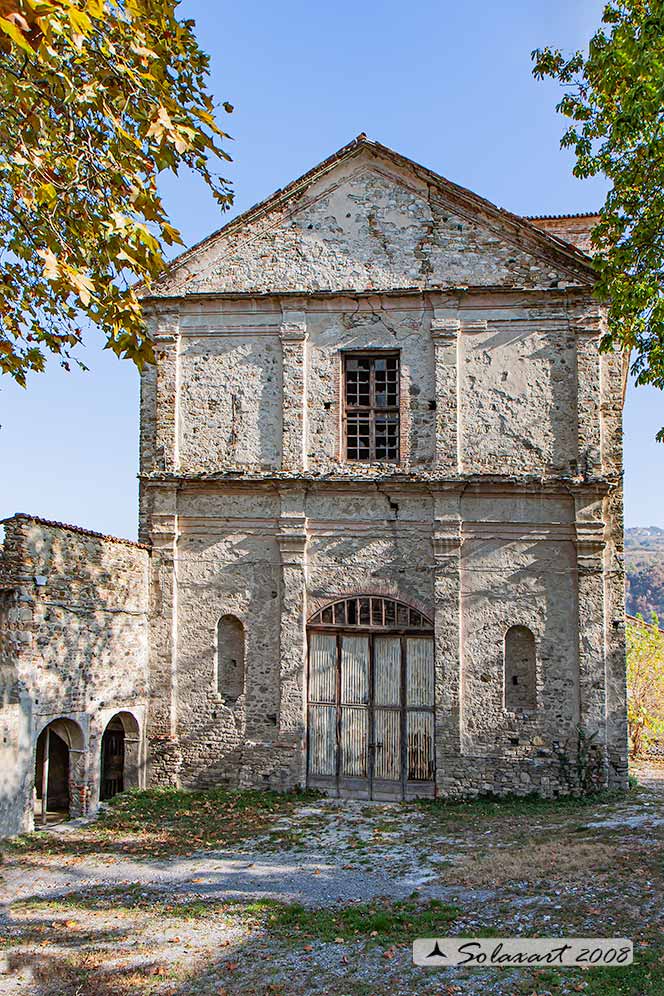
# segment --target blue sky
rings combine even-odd
[[[222,217],[205,187],[190,175],[164,179],[163,189],[171,216],[189,245],[308,169],[361,131],[512,211],[523,214],[575,212],[594,209],[602,202],[602,182],[577,181],[571,176],[569,155],[558,150],[563,121],[555,112],[556,86],[532,80],[530,51],[548,43],[570,48],[584,46],[598,23],[603,4],[594,0],[559,0],[555,3],[469,1],[349,2],[322,5],[286,0],[278,5],[257,0],[250,6],[201,0],[183,0],[181,14],[196,19],[199,39],[212,58],[212,89],[218,99],[231,101],[237,110],[223,121],[235,140],[228,146],[234,161],[225,172],[234,182],[237,198],[232,213]],[[136,537],[138,376],[132,366],[102,351],[94,337],[82,355],[91,372],[66,374],[54,362],[22,392],[4,377],[0,383],[0,516],[23,511],[127,537]],[[664,448],[654,443],[654,434],[664,422],[664,398],[660,392],[643,388],[629,392],[625,415],[626,525],[664,525]]]

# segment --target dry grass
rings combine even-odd
[[[30,996],[138,996],[159,990],[162,996],[175,991],[172,987],[163,988],[169,970],[155,962],[142,963],[140,967],[109,962],[107,952],[93,952],[87,951],[63,956],[42,952],[38,954],[21,952],[10,955],[8,965],[10,971],[31,976]]]
[[[617,846],[596,842],[557,839],[549,842],[526,841],[522,843],[494,848],[490,851],[469,854],[445,871],[444,878],[469,887],[501,887],[517,882],[532,884],[543,882],[558,883],[573,881],[581,882],[596,879],[615,869],[624,859],[624,850]]]

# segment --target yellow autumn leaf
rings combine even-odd
[[[86,307],[90,302],[95,285],[91,279],[84,274],[70,267],[68,275],[70,284],[77,294],[82,305]]]
[[[10,37],[13,42],[30,55],[34,55],[35,51],[16,24],[4,17],[0,17],[0,30]]]
[[[59,266],[57,258],[51,249],[38,250],[38,252],[44,261],[43,272],[44,277],[50,280],[57,279],[59,275]]]

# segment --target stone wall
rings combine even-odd
[[[538,791],[547,795],[573,790],[579,728],[594,738],[593,777],[598,785],[626,784],[624,641],[620,617],[622,358],[598,353],[604,313],[582,287],[531,287],[517,267],[513,287],[472,287],[463,292],[413,291],[190,296],[152,306],[159,362],[144,378],[142,421],[141,537],[153,544],[152,688],[151,761],[154,781],[192,786],[227,784],[288,788],[305,783],[307,618],[328,601],[358,593],[389,595],[413,605],[435,620],[437,792],[442,795]],[[344,350],[398,349],[400,357],[401,458],[398,465],[346,463],[343,453],[342,363]],[[508,628],[527,626],[535,642],[535,709],[510,713],[504,701],[504,640]],[[245,694],[228,704],[217,685],[215,634],[219,618],[229,613],[245,628]],[[497,273],[489,268],[472,279],[494,280]]]
[[[136,726],[142,739],[148,700],[147,667],[147,592],[149,551],[140,545],[19,514],[4,522],[5,538],[0,561],[0,724],[3,734],[0,797],[0,833],[13,833],[31,826],[36,740],[43,729],[54,720],[62,720],[61,728],[72,736],[70,767],[70,811],[73,816],[95,808],[98,800],[101,735],[110,719],[121,712],[130,728]],[[136,777],[143,781],[145,760],[141,743],[128,750],[138,752]]]
[[[601,471],[604,464],[613,474],[619,446],[622,358],[609,354],[600,359],[597,346],[601,320],[601,308],[577,290],[528,293],[467,292],[463,299],[437,294],[368,295],[306,298],[293,313],[290,299],[186,301],[154,321],[159,363],[143,375],[141,471],[197,475],[224,472],[272,475],[275,471],[384,476],[384,464],[346,464],[343,458],[342,361],[345,350],[398,349],[400,357],[401,473],[533,474],[569,477]],[[600,419],[600,396],[612,411]],[[142,506],[142,531],[150,512]],[[297,334],[293,337],[293,314],[297,315]]]
[[[176,526],[177,597],[174,614],[177,648],[171,693],[176,705],[171,735],[178,747],[179,783],[193,788],[225,783],[291,788],[305,783],[306,620],[326,603],[346,595],[369,593],[402,599],[435,620],[437,672],[438,793],[457,796],[489,791],[559,793],[571,790],[562,768],[573,765],[578,745],[577,727],[596,734],[617,762],[616,770],[602,772],[603,784],[624,784],[626,769],[620,701],[624,670],[619,631],[608,633],[605,649],[602,621],[614,604],[579,583],[579,572],[586,569],[584,537],[590,525],[582,514],[590,489],[570,484],[524,485],[515,480],[494,484],[318,482],[193,482],[177,487]],[[536,708],[512,714],[504,706],[504,639],[513,625],[529,627],[536,646]],[[217,686],[215,633],[219,619],[226,614],[241,620],[245,635],[245,690],[239,701],[228,704]],[[592,686],[607,666],[608,693],[592,704]],[[593,514],[604,507],[607,484],[593,486]],[[599,558],[611,556],[603,538],[596,539]],[[458,559],[440,559],[446,543]],[[167,486],[154,484],[162,502]]]
[[[163,297],[224,292],[275,293],[294,290],[309,293],[355,288],[377,290],[470,286],[535,287],[588,282],[588,270],[581,257],[563,243],[546,243],[534,226],[519,224],[522,220],[374,143],[362,142],[312,171],[309,175],[230,224],[177,261],[153,290]]]

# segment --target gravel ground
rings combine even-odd
[[[293,816],[277,818],[267,832],[233,849],[138,861],[119,852],[97,856],[29,854],[5,860],[0,926],[0,995],[5,996],[183,996],[190,993],[217,994],[375,996],[429,994],[433,996],[544,996],[585,992],[590,996],[658,996],[664,994],[664,952],[657,947],[664,906],[664,768],[654,767],[641,773],[643,788],[634,798],[580,809],[566,807],[528,814],[517,807],[491,814],[470,808],[462,820],[450,819],[433,808],[324,800],[300,806]],[[362,919],[380,913],[386,923],[406,900],[425,909],[434,900],[455,908],[437,933],[566,936],[629,936],[656,967],[623,989],[609,987],[592,973],[515,970],[427,970],[412,966],[408,925],[394,941],[378,931],[363,930]],[[353,928],[336,937],[321,926],[324,911],[349,911]],[[288,926],[293,903],[306,907],[293,927]],[[75,826],[53,827],[48,833],[77,835]]]

